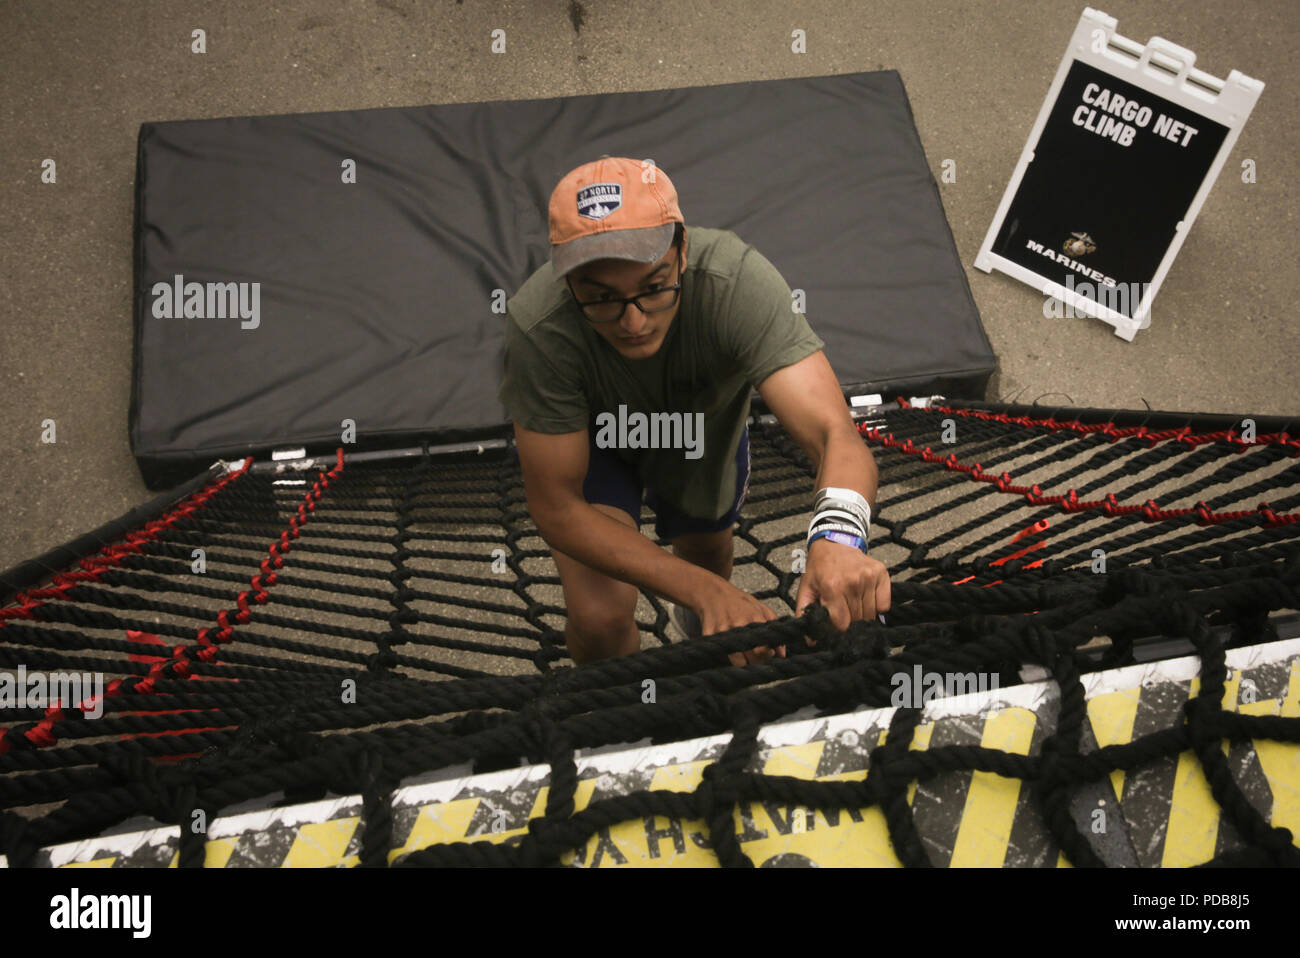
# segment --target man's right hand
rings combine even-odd
[[[703,636],[711,635],[746,625],[777,620],[778,616],[772,609],[748,593],[715,576],[718,587],[693,608],[700,620]],[[785,657],[785,647],[772,648],[761,646],[748,651],[728,654],[731,664],[738,666],[765,661],[774,656]]]

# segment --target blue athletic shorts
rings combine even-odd
[[[596,447],[594,430],[590,430],[589,468],[583,484],[584,497],[588,503],[614,506],[626,512],[639,528],[642,499],[656,514],[655,533],[659,539],[671,540],[685,534],[718,532],[729,528],[737,521],[747,493],[751,466],[747,426],[737,447],[735,497],[731,508],[720,519],[702,519],[689,516],[663,500],[652,490],[644,490],[635,469],[611,451]]]

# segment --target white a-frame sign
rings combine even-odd
[[[1150,322],[1150,305],[1265,84],[1233,69],[1226,81],[1194,68],[1195,53],[1155,36],[1145,46],[1116,34],[1117,20],[1089,7],[1081,17],[974,264],[987,272],[997,269],[1061,301],[1077,314],[1096,317],[1114,326],[1116,334],[1129,341]]]

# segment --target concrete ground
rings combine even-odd
[[[1300,156],[1295,99],[1300,16],[1292,0],[1224,4],[1105,0],[1123,35],[1142,41],[1157,34],[1198,52],[1198,66],[1221,78],[1234,68],[1265,81],[1266,89],[1156,301],[1152,327],[1127,344],[1097,320],[1042,318],[1043,297],[1028,287],[971,266],[1081,9],[1079,0],[971,3],[726,0],[717,3],[439,0],[321,0],[309,3],[65,0],[0,0],[0,151],[5,171],[0,204],[0,571],[78,535],[152,497],[140,479],[126,438],[131,366],[132,222],[136,135],[141,122],[629,91],[895,68],[902,74],[933,172],[954,159],[958,180],[940,185],[947,214],[1000,367],[989,396],[1090,405],[1300,415],[1293,389],[1296,353],[1289,315],[1297,290],[1294,237]],[[489,53],[492,30],[506,30],[508,54]],[[207,54],[188,52],[196,27],[207,31]],[[1257,183],[1242,184],[1239,172],[1247,157],[1257,163]],[[791,30],[806,30],[807,53],[791,53]],[[40,182],[45,158],[57,161],[57,183]],[[55,420],[57,443],[40,441],[46,419]]]

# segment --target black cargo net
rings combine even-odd
[[[639,599],[640,654],[574,668],[564,649],[562,592],[549,552],[529,519],[519,469],[511,455],[345,462],[341,454],[308,472],[271,475],[247,468],[224,476],[0,610],[0,669],[103,674],[104,694],[57,707],[0,709],[0,849],[14,865],[33,861],[37,848],[88,837],[140,815],[180,828],[180,865],[202,865],[205,837],[190,826],[198,809],[210,820],[224,809],[282,793],[282,805],[338,794],[363,795],[361,863],[387,865],[392,844],[391,792],[407,777],[469,763],[480,772],[530,762],[550,765],[546,809],[516,841],[437,844],[400,857],[401,864],[549,865],[611,824],[656,815],[706,821],[710,845],[723,865],[749,865],[734,829],[737,804],[773,800],[819,810],[881,808],[897,856],[909,867],[930,864],[907,800],[909,786],[955,770],[981,770],[1024,780],[1057,845],[1074,865],[1105,865],[1069,812],[1073,789],[1192,750],[1239,841],[1217,864],[1300,863],[1300,849],[1245,798],[1222,750],[1223,739],[1300,741],[1300,719],[1224,712],[1225,648],[1276,640],[1278,618],[1300,606],[1300,441],[1288,435],[1207,429],[1193,417],[1180,429],[1086,425],[1056,414],[913,408],[903,404],[860,426],[882,476],[871,550],[891,570],[893,603],[885,624],[865,620],[836,635],[820,606],[792,617],[814,476],[806,459],[777,425],[754,424],[751,491],[737,529],[735,583],[781,611],[780,620],[686,642],[657,597]],[[861,781],[816,782],[752,773],[759,727],[810,707],[822,715],[891,705],[891,676],[919,665],[927,672],[996,674],[1000,687],[1019,683],[1024,666],[1039,665],[1060,693],[1060,719],[1031,756],[978,747],[909,748],[922,711],[900,707]],[[1081,752],[1085,672],[1128,664],[1153,640],[1185,639],[1201,658],[1201,687],[1178,724],[1123,745]],[[621,743],[673,741],[730,732],[730,743],[693,792],[640,791],[575,810],[576,750]],[[790,656],[738,669],[728,653],[784,644]],[[642,701],[646,679],[655,681],[655,703]]]

